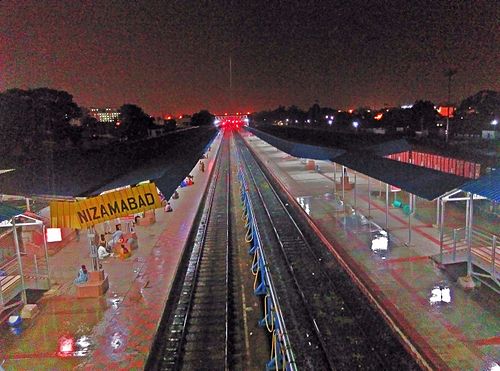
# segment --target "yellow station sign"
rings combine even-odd
[[[50,203],[51,222],[51,226],[55,228],[85,228],[110,220],[161,207],[161,202],[156,187],[154,183],[148,183],[104,194],[94,197],[79,201],[54,201]]]

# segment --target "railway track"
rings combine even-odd
[[[251,197],[256,209],[256,218],[262,227],[258,227],[265,236],[272,268],[279,278],[277,289],[283,304],[283,311],[293,348],[296,350],[298,368],[313,369],[332,369],[399,370],[403,364],[406,369],[419,369],[394,336],[382,339],[365,327],[370,326],[370,319],[362,318],[357,312],[365,309],[349,306],[354,302],[345,296],[362,295],[351,282],[352,290],[347,294],[345,289],[338,289],[346,282],[338,282],[339,274],[332,274],[317,247],[312,246],[304,235],[241,138],[237,138],[240,153],[249,180]],[[374,311],[372,321],[379,322],[384,320]],[[395,352],[395,356],[387,357],[387,349]],[[359,302],[359,297],[357,303],[370,307],[367,300]],[[348,274],[344,274],[345,280],[349,281]]]
[[[161,336],[161,359],[155,368],[163,370],[197,370],[201,369],[216,370],[228,370],[229,322],[230,289],[229,280],[230,260],[229,217],[230,195],[229,147],[228,140],[223,140],[217,167],[210,187],[205,209],[198,228],[177,303],[173,309],[173,315],[167,330]]]

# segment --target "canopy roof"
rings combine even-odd
[[[461,190],[482,196],[487,198],[493,201],[500,203],[500,169],[493,169],[491,172],[475,180],[470,181],[464,184],[460,188]]]
[[[330,160],[381,181],[397,187],[428,200],[433,200],[454,189],[458,188],[469,180],[466,178],[423,167],[388,159],[381,156],[410,149],[409,144],[402,140],[390,140],[384,143],[378,143],[374,144],[368,143],[363,147],[361,142],[356,150],[347,150],[336,148],[323,147],[298,143],[279,138],[255,129],[248,129],[253,133],[268,143],[293,156],[323,160]]]
[[[30,197],[43,196],[59,198],[68,197],[84,197],[98,194],[103,191],[123,186],[134,185],[147,180],[154,181],[162,193],[167,196],[171,195],[182,180],[196,164],[206,147],[215,134],[214,128],[195,128],[182,132],[174,132],[165,137],[131,143],[114,144],[98,150],[80,151],[74,150],[52,155],[45,153],[38,153],[36,157],[22,160],[16,159],[4,165],[9,165],[17,170],[0,175],[0,193]]]
[[[0,203],[0,222],[2,222],[10,219],[15,216],[23,213],[23,210],[20,209],[1,202]]]

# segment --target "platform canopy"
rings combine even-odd
[[[500,203],[500,169],[493,169],[491,172],[475,180],[470,181],[464,184],[460,188],[461,190],[485,197],[493,201]]]
[[[391,140],[379,143],[362,143],[349,149],[332,148],[298,143],[274,136],[255,129],[248,129],[260,138],[279,149],[293,156],[321,160],[330,160],[375,179],[402,189],[424,199],[433,200],[465,184],[470,179],[459,176],[431,169],[393,160],[383,157],[392,153],[397,153],[411,148],[406,141],[398,140]]]
[[[400,188],[417,196],[431,201],[461,186],[469,180],[466,178],[443,172],[431,169],[397,161],[374,155],[368,155],[357,152],[355,153],[348,153],[334,159],[335,162],[383,182]]]
[[[6,221],[10,220],[13,217],[23,213],[23,210],[20,209],[0,202],[0,223]]]
[[[183,132],[177,132],[166,137],[155,138],[147,141],[138,141],[130,143],[117,143],[94,150],[77,150],[49,153],[34,153],[32,158],[0,158],[0,168],[15,169],[8,172],[0,173],[0,194],[33,197],[60,198],[89,197],[114,188],[138,184],[144,181],[153,181],[165,196],[170,196],[180,183],[197,163],[216,133],[214,129],[191,129]]]

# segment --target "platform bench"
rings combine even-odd
[[[76,284],[76,293],[78,298],[100,297],[105,294],[109,287],[108,275],[106,273],[102,280],[90,280],[84,283]]]

